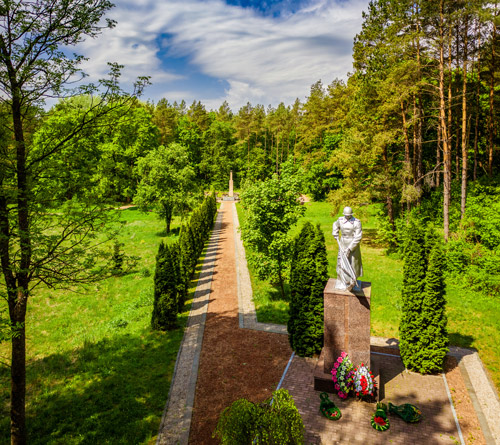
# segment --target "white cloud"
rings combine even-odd
[[[291,103],[298,97],[302,99],[308,95],[311,84],[321,79],[327,84],[336,77],[343,78],[352,68],[352,45],[354,36],[361,28],[361,11],[367,8],[368,0],[337,1],[333,0],[312,1],[306,6],[293,14],[285,14],[280,18],[267,17],[251,9],[228,5],[221,0],[172,0],[161,2],[154,0],[116,0],[117,7],[108,15],[119,23],[113,30],[106,30],[100,38],[84,42],[79,50],[91,59],[84,67],[93,79],[103,76],[107,70],[106,61],[112,61],[124,64],[123,81],[128,84],[139,75],[151,75],[154,86],[146,95],[155,100],[161,98],[152,96],[162,93],[179,95],[179,85],[169,87],[168,83],[182,77],[164,66],[158,52],[174,57],[185,57],[203,74],[227,81],[229,86],[222,96],[213,100],[213,95],[191,94],[194,98],[202,101],[210,108],[216,108],[226,99],[235,110],[247,102],[276,105],[280,102]],[[194,87],[186,81],[182,88],[188,93]],[[160,41],[159,37],[164,34],[169,36]]]

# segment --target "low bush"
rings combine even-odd
[[[287,390],[281,389],[274,392],[271,399],[257,405],[245,399],[239,399],[223,411],[213,435],[219,439],[222,444],[235,445],[247,445],[259,444],[264,445],[303,444],[304,426],[300,415],[291,396]]]

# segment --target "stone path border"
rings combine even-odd
[[[163,414],[156,443],[157,445],[178,444],[184,445],[188,443],[195,393],[199,361],[203,338],[206,315],[208,306],[213,272],[215,265],[218,241],[222,222],[222,213],[218,212],[213,231],[205,252],[205,256],[192,304],[184,334],[178,353],[165,408]],[[221,203],[221,211],[225,203]]]
[[[230,203],[233,207],[233,225],[235,245],[235,255],[237,276],[239,315],[239,326],[243,329],[249,329],[282,334],[288,334],[286,326],[277,324],[267,323],[262,323],[257,321],[255,306],[253,300],[253,294],[250,277],[248,269],[245,251],[241,237],[239,222],[235,203]]]

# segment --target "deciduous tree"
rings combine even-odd
[[[139,160],[137,166],[137,173],[141,179],[134,200],[142,210],[146,210],[151,207],[155,208],[159,216],[165,219],[166,225],[166,233],[170,234],[170,225],[174,213],[178,213],[182,216],[186,214],[193,204],[197,196],[194,170],[189,162],[188,151],[185,147],[177,143],[172,143],[167,147],[161,146],[151,151],[144,157]]]
[[[256,256],[249,259],[255,262],[261,276],[277,280],[282,297],[285,298],[284,281],[284,273],[289,264],[291,241],[288,234],[289,230],[298,220],[305,211],[299,200],[302,185],[300,173],[294,170],[292,164],[284,164],[280,175],[274,174],[271,178],[251,185],[247,184],[242,194],[242,202],[248,213],[246,220],[242,226],[242,238],[254,247]]]
[[[43,170],[53,166],[50,160],[60,152],[67,142],[79,136],[85,128],[94,124],[114,107],[111,103],[122,106],[123,102],[118,86],[119,66],[113,65],[111,78],[102,82],[100,96],[89,110],[82,112],[78,124],[69,129],[65,137],[32,149],[30,134],[36,121],[38,106],[43,103],[44,98],[64,95],[66,82],[79,74],[79,64],[84,58],[62,50],[61,46],[70,47],[87,38],[96,37],[104,27],[113,27],[114,21],[101,19],[113,5],[107,0],[81,0],[47,1],[3,0],[0,4],[0,99],[8,111],[11,144],[3,155],[0,183],[0,257],[11,323],[20,326],[19,335],[12,337],[11,380],[11,440],[13,444],[24,444],[27,440],[25,421],[26,364],[25,322],[28,299],[34,288],[42,283],[52,286],[85,281],[96,257],[92,249],[91,236],[95,227],[105,223],[105,212],[89,200],[85,203],[68,202],[56,215],[47,215],[46,208],[52,205],[48,191],[39,186],[41,179],[58,172]],[[83,90],[90,94],[99,86],[91,86]]]

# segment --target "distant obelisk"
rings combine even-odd
[[[229,192],[228,196],[232,198],[234,196],[233,191],[233,179],[232,170],[230,171],[229,188]]]

